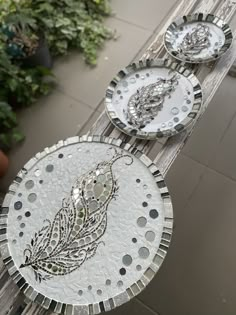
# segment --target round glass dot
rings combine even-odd
[[[124,286],[123,285],[123,280],[122,282],[121,280],[117,282],[117,286],[120,287]]]
[[[64,155],[63,154],[59,154],[58,157],[59,159],[60,157],[60,159],[64,157]]]
[[[19,235],[19,237],[23,237],[24,233],[22,232],[20,232]]]
[[[124,92],[128,92],[129,90],[130,89],[126,88],[125,87]]]
[[[123,81],[122,84],[123,87],[127,87],[128,86],[128,82],[127,81]]]
[[[146,76],[149,77],[151,75],[148,73],[146,73]]]
[[[164,124],[163,122],[161,125],[162,128],[165,128],[166,126],[165,122]]]
[[[16,239],[13,239],[12,242],[12,244],[16,244],[17,243]]]
[[[90,237],[86,237],[85,239],[86,243],[88,243],[92,240],[91,239]]]
[[[132,264],[132,260],[133,261],[131,256],[129,255],[125,255],[124,257],[123,255],[122,261],[125,266],[130,266]]]
[[[179,109],[177,107],[173,107],[171,110],[171,112],[173,115],[177,115],[179,113]]]
[[[136,179],[136,182],[139,183],[142,181],[140,179]]]
[[[123,96],[120,96],[120,99],[123,99]]]
[[[22,207],[22,202],[21,201],[17,201],[16,203],[15,201],[14,208],[16,210],[20,210]]]
[[[146,189],[149,187],[145,184],[144,186],[143,184],[143,188]]]
[[[141,265],[137,265],[136,268],[137,271],[140,271],[142,269]]]
[[[28,201],[32,203],[36,201],[37,197],[38,196],[34,193],[30,193],[32,194],[29,194],[28,199]]]
[[[141,76],[137,73],[136,75],[135,73],[135,77],[138,78]]]
[[[188,111],[188,107],[186,106],[182,106],[182,108],[181,108],[183,112],[187,112]]]
[[[139,217],[137,220],[137,225],[140,227],[145,227],[147,223],[147,219],[144,217]]]
[[[100,290],[97,290],[97,294],[100,295],[102,295],[102,290],[98,289]]]
[[[155,233],[152,231],[147,231],[145,235],[146,240],[150,241],[148,242],[153,242],[155,239]]]
[[[25,214],[26,217],[30,217],[31,215],[31,214],[28,210]]]
[[[132,242],[135,243],[137,243],[137,239],[136,238],[132,238]]]
[[[20,214],[17,218],[17,220],[20,220],[18,221],[22,220],[22,216]]]
[[[121,90],[117,90],[117,94],[120,95],[121,94]]]
[[[92,286],[90,284],[88,287],[89,292],[90,291],[92,290]]]
[[[28,190],[33,188],[34,186],[34,182],[32,180],[28,180],[25,184],[26,189],[28,189]]]
[[[173,125],[173,122],[169,122],[168,125],[170,127],[174,126]]]
[[[151,200],[152,196],[151,194],[147,194],[146,196],[149,200],[150,198]]]
[[[96,233],[92,233],[92,238],[95,239],[97,238],[97,234]]]
[[[148,203],[147,202],[143,202],[142,205],[143,207],[147,207],[148,205]]]
[[[126,269],[125,268],[121,268],[119,272],[120,272],[121,275],[125,275],[126,273]]]
[[[188,99],[186,102],[187,104],[191,104],[191,100]]]
[[[51,164],[50,164],[46,166],[46,171],[48,172],[52,172],[54,168],[55,167]]]
[[[149,249],[145,247],[141,247],[138,252],[138,253],[140,257],[140,258],[144,259],[148,258],[150,254]]]
[[[174,119],[173,119],[175,123],[179,122],[179,118],[178,117],[174,117]]]
[[[42,184],[43,184],[43,180],[40,180],[39,183]]]
[[[70,154],[69,153],[68,158],[72,158],[72,154]]]
[[[142,75],[141,78],[143,81],[145,78],[145,76]]]
[[[111,280],[109,279],[106,280],[106,285],[109,285],[107,286],[111,285]]]
[[[83,295],[83,291],[81,290],[79,290],[78,293],[81,297]]]
[[[20,226],[20,228],[24,228],[25,227],[25,223],[21,223]]]
[[[156,219],[158,216],[159,215],[157,210],[155,209],[151,209],[153,210],[150,210],[149,214],[152,219]]]
[[[22,193],[19,193],[18,196],[21,197],[22,195]]]
[[[38,169],[36,169],[34,173],[35,173],[35,177],[36,175],[37,177],[41,175],[41,171]]]

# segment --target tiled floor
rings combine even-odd
[[[236,252],[235,247],[236,231],[235,227],[236,217],[236,165],[235,135],[236,131],[235,80],[227,76],[181,154],[175,162],[168,174],[166,180],[173,199],[175,219],[173,240],[167,258],[158,274],[145,291],[131,302],[115,310],[110,314],[165,315],[236,315],[236,270]],[[5,189],[22,165],[33,155],[44,147],[52,144],[61,138],[65,138],[78,132],[84,134],[96,119],[102,110],[101,102],[106,85],[118,69],[132,60],[145,45],[152,35],[154,30],[173,4],[174,0],[113,0],[112,5],[117,14],[106,22],[121,35],[116,42],[109,41],[100,55],[97,69],[91,69],[84,64],[80,55],[74,53],[58,61],[55,68],[59,83],[58,88],[48,97],[42,99],[35,105],[20,114],[21,125],[26,135],[26,142],[11,153],[11,166],[8,175],[0,184],[0,189]],[[153,151],[159,148],[159,144]]]

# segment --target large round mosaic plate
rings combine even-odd
[[[133,147],[118,140],[97,136],[90,137],[84,136],[70,138],[40,152],[26,164],[10,187],[3,204],[1,215],[1,254],[11,276],[28,298],[55,312],[71,315],[95,314],[110,310],[128,301],[144,289],[158,270],[164,259],[171,239],[173,219],[172,206],[167,188],[159,171],[149,158]]]
[[[222,56],[229,48],[232,42],[232,33],[228,25],[221,19],[211,14],[196,13],[198,14],[189,15],[179,18],[169,26],[166,32],[164,40],[167,51],[174,57],[184,62],[195,63],[210,62]]]
[[[202,94],[200,85],[198,80],[193,73],[189,69],[169,60],[155,59],[157,60],[147,60],[132,64],[121,70],[111,82],[106,92],[106,99],[105,101],[107,113],[112,123],[123,132],[136,137],[146,139],[154,139],[164,137],[172,136],[188,127],[196,117],[200,110],[202,102]]]

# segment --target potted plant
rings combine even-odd
[[[31,67],[40,66],[50,69],[52,66],[52,59],[43,33],[38,29],[37,24],[35,19],[32,15],[32,11],[28,9],[21,9],[23,8],[17,10],[6,15],[3,21],[1,28],[2,33],[5,35],[6,41],[6,51],[13,59],[22,61],[23,65]]]
[[[6,173],[8,168],[9,162],[8,158],[5,153],[1,150],[1,147],[0,149],[0,178],[4,176]]]
[[[11,106],[5,102],[0,102],[0,142],[1,158],[5,159],[3,155],[3,151],[7,151],[8,150],[15,144],[23,140],[24,138],[23,134],[19,131],[18,126],[18,125],[15,113],[13,112]]]

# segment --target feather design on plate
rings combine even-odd
[[[188,32],[184,37],[181,43],[178,48],[181,53],[185,54],[189,54],[193,55],[198,54],[204,49],[210,47],[210,41],[209,37],[211,36],[210,30],[208,26],[203,24],[198,24],[196,28],[195,29],[194,27],[192,32]]]
[[[56,214],[53,221],[45,220],[45,224],[39,231],[35,233],[30,243],[24,251],[25,261],[19,268],[31,267],[34,271],[36,280],[40,282],[43,280],[47,280],[54,276],[61,276],[69,274],[77,269],[87,260],[92,258],[96,253],[98,246],[101,244],[105,245],[101,239],[106,230],[107,224],[107,209],[111,201],[116,198],[118,187],[117,181],[114,177],[112,166],[119,159],[124,158],[128,160],[124,164],[129,165],[133,164],[133,159],[130,155],[117,152],[116,148],[109,148],[115,151],[111,160],[98,163],[95,168],[78,178],[71,190],[70,195],[62,201],[62,207]]]
[[[166,97],[168,96],[170,98],[175,89],[178,84],[178,76],[176,72],[170,79],[166,79],[160,78],[154,83],[142,87],[138,89],[136,93],[131,96],[128,102],[128,109],[126,114],[128,123],[141,130],[144,127],[153,120],[154,120],[158,113],[162,108]]]

